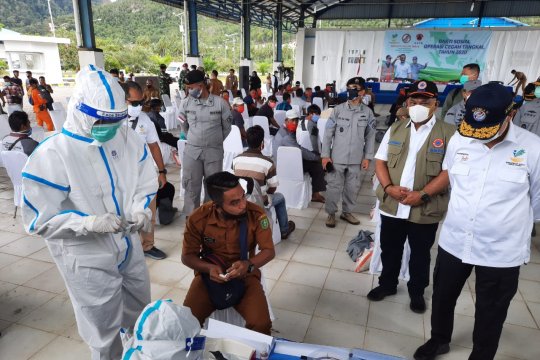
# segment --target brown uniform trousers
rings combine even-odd
[[[207,202],[197,209],[189,216],[185,231],[182,251],[183,255],[198,254],[202,248],[209,249],[226,262],[228,266],[240,259],[239,226],[233,222],[225,222],[218,216],[216,206],[211,202]],[[246,328],[259,332],[270,335],[271,323],[266,297],[260,281],[261,272],[257,269],[252,273],[247,275],[244,280],[245,284],[245,293],[241,301],[234,307],[246,321]],[[255,255],[255,248],[257,244],[261,250],[274,248],[271,229],[264,210],[255,204],[248,202],[247,206],[248,228],[248,249],[250,257]],[[211,302],[206,288],[200,275],[196,273],[185,298],[184,305],[190,308],[193,314],[202,325],[215,309]]]

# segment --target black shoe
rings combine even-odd
[[[166,258],[167,257],[165,253],[157,248],[156,247],[152,247],[150,250],[146,251],[144,251],[144,255],[150,258],[157,260],[161,260]]]
[[[397,291],[395,288],[391,290],[378,286],[370,291],[367,296],[368,299],[372,301],[379,301],[383,300],[386,296],[393,295],[395,295]]]
[[[426,310],[426,304],[423,296],[419,295],[410,295],[410,300],[411,298],[410,305],[410,309],[414,312],[420,314],[424,313]]]
[[[288,231],[284,233],[281,234],[281,239],[284,240],[288,238],[291,233],[295,230],[295,223],[292,221],[288,221]]]
[[[449,344],[441,344],[437,341],[433,339],[429,339],[428,341],[417,349],[414,354],[414,360],[433,360],[439,355],[448,353],[450,351]]]

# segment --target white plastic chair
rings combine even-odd
[[[65,110],[65,109],[63,105],[61,102],[53,102],[52,104],[53,110]]]
[[[300,116],[304,113],[300,110],[302,110],[299,105],[297,105],[291,104],[293,110],[294,108]]]
[[[304,174],[303,170],[301,150],[295,147],[288,147],[280,146],[277,152],[277,175],[279,182],[279,190],[284,196],[287,202],[287,207],[290,208],[302,209],[307,208],[312,195],[312,190],[310,182],[310,178],[308,174]]]
[[[229,101],[231,105],[234,99],[234,97],[231,90],[227,90],[229,95]]]
[[[224,152],[223,167],[223,171],[227,171],[232,173],[232,165],[234,157],[235,157],[243,152],[243,148],[242,143],[240,131],[236,125],[231,125],[231,131],[224,141],[223,144]]]
[[[45,132],[43,128],[38,126],[34,126],[33,128],[32,126],[32,132],[31,139],[32,137],[35,141],[40,142],[44,140],[45,136]]]
[[[263,155],[271,157],[272,155],[272,137],[269,130],[268,118],[264,116],[254,116],[253,119],[253,126],[258,125],[262,127],[264,131],[265,136],[264,137],[264,148],[262,151]]]
[[[283,101],[283,96],[281,95],[276,95],[277,100],[277,104],[284,102]]]
[[[282,126],[286,118],[286,111],[284,110],[275,110],[274,113],[274,118],[279,125]]]
[[[165,94],[162,95],[163,104],[166,108],[171,107],[172,107],[172,103],[170,98],[169,95]]]
[[[323,105],[323,99],[319,97],[314,97],[312,100],[312,104],[317,105],[320,109],[322,111],[324,110]]]
[[[167,107],[165,112],[160,112],[160,115],[164,118],[165,122],[165,125],[168,131],[172,131],[171,130],[176,128],[178,124],[176,116],[176,112],[174,108],[172,107]]]
[[[11,130],[9,126],[8,117],[8,115],[7,114],[3,114],[1,115],[0,116],[0,140],[11,132]]]
[[[320,118],[317,123],[317,126],[319,133],[318,132],[320,144],[321,143],[322,144],[324,137],[325,132],[327,123],[329,119],[325,118]]]
[[[53,110],[49,112],[56,132],[60,132],[61,131],[66,120],[66,114],[65,110]]]
[[[15,205],[14,218],[16,217],[17,212],[17,208],[21,206],[22,200],[22,170],[24,167],[28,158],[28,157],[25,153],[18,151],[2,151],[1,154],[2,161],[6,169],[7,173],[10,178],[13,185],[14,191],[14,196],[13,200]]]
[[[311,141],[311,136],[307,129],[308,124],[306,123],[310,120],[301,120],[306,122],[305,127],[306,125],[306,131],[301,130],[301,121],[298,125],[298,127],[296,133],[296,139],[298,144],[304,148],[310,151],[313,151],[313,145]]]
[[[241,90],[242,97],[245,98],[247,95],[246,90],[243,88],[239,89]]]

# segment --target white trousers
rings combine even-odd
[[[91,347],[91,360],[120,360],[122,355],[122,344],[119,334],[120,328],[133,328],[140,313],[151,300],[149,275],[138,233],[123,238],[117,235],[104,234],[102,238],[87,238],[83,236],[72,239],[59,239],[47,240],[48,247],[64,279],[74,310],[80,336]]]

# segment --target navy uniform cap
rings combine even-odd
[[[437,97],[438,93],[438,89],[435,83],[430,81],[422,80],[418,81],[411,85],[408,91],[408,97],[415,96],[420,96],[432,98]]]
[[[185,78],[184,83],[188,85],[199,83],[205,81],[205,76],[203,72],[199,70],[193,70],[187,73]]]
[[[365,86],[365,79],[361,77],[353,77],[347,81],[346,86],[353,85],[359,85],[363,87]]]
[[[494,137],[500,129],[502,124],[507,116],[511,111],[513,107],[513,97],[511,92],[503,85],[496,83],[490,83],[476,88],[465,103],[465,116],[458,129],[459,134],[465,137],[477,139],[486,140]]]

